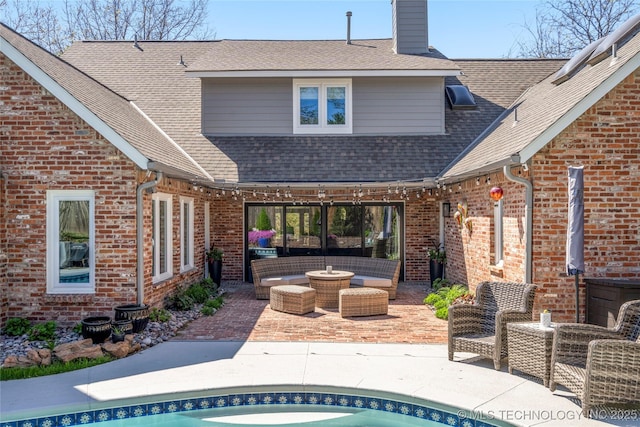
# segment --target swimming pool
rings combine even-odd
[[[231,393],[202,392],[196,395],[178,394],[151,401],[134,400],[122,402],[115,406],[107,406],[90,410],[2,422],[1,427],[44,427],[89,425],[105,427],[160,426],[184,427],[203,426],[212,427],[246,425],[254,426],[281,425],[293,426],[302,425],[310,427],[322,426],[341,427],[361,426],[374,427],[434,427],[441,426],[482,427],[507,426],[510,425],[496,420],[465,418],[455,408],[445,408],[431,402],[423,401],[406,396],[360,390],[357,394],[343,393],[339,390],[322,389],[312,390],[299,390],[295,389],[253,392],[249,388]]]

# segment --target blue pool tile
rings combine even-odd
[[[0,427],[46,427],[75,426],[89,423],[167,413],[171,413],[248,405],[296,405],[311,404],[316,405],[360,408],[406,415],[438,422],[443,426],[460,427],[494,427],[493,424],[470,418],[461,418],[455,413],[431,408],[427,406],[368,396],[357,396],[346,394],[324,393],[284,392],[274,392],[252,393],[229,395],[214,395],[202,397],[112,408],[34,419],[27,419],[19,421],[3,423]]]

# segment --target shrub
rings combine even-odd
[[[210,296],[210,291],[204,286],[200,283],[195,283],[186,288],[185,294],[189,297],[196,303],[204,303]]]
[[[445,299],[440,299],[434,303],[433,306],[436,310],[443,308],[445,308],[449,305]]]
[[[435,315],[436,317],[441,319],[446,320],[448,319],[448,307],[441,307],[435,311]]]
[[[216,297],[216,298],[208,300],[205,304],[205,306],[211,307],[217,310],[218,309],[223,306],[224,301],[222,296],[221,296]]]
[[[170,307],[174,308],[180,311],[187,311],[192,309],[195,303],[192,297],[187,294],[185,289],[179,287],[176,292],[173,296],[169,298],[169,303]]]
[[[55,321],[50,321],[40,324],[34,325],[28,333],[29,339],[33,341],[54,341],[57,325]]]
[[[436,278],[433,282],[431,286],[434,291],[438,291],[440,288],[449,286],[449,280],[444,278]]]
[[[200,282],[202,286],[206,288],[209,292],[211,296],[215,291],[216,291],[218,286],[213,280],[211,277],[207,277]]]
[[[433,292],[426,297],[423,302],[428,305],[434,308],[436,317],[444,320],[448,320],[448,307],[451,305],[461,303],[468,303],[472,302],[472,296],[465,285],[456,284],[450,287],[442,287],[435,292]]]
[[[439,295],[438,294],[434,292],[434,293],[429,294],[423,301],[425,304],[433,306],[435,303],[441,299]]]
[[[207,300],[204,304],[203,308],[201,309],[201,313],[204,315],[209,316],[215,313],[223,304],[223,297],[221,296],[215,297],[217,298]]]
[[[259,213],[259,214],[256,220],[256,229],[259,230],[271,230],[272,226],[271,221],[266,210],[267,209],[263,207]]]
[[[25,334],[31,329],[31,324],[29,320],[22,318],[9,318],[6,322],[4,330],[4,333],[10,336],[20,336]]]
[[[159,309],[155,307],[150,311],[149,315],[149,319],[153,322],[161,322],[161,323],[169,321],[171,318],[171,313],[167,310],[163,308],[164,309]]]

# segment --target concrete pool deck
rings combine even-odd
[[[526,426],[579,426],[592,427],[612,425],[627,426],[640,425],[640,421],[631,416],[621,419],[587,420],[582,417],[580,407],[568,392],[557,391],[553,393],[541,383],[523,375],[509,374],[505,366],[501,371],[494,371],[490,360],[463,359],[459,362],[448,362],[446,344],[387,344],[304,342],[182,341],[172,340],[129,357],[103,365],[58,375],[0,383],[0,417],[3,421],[22,418],[20,414],[49,415],[62,408],[76,411],[94,409],[108,401],[130,398],[140,398],[168,393],[246,387],[284,386],[289,385],[342,387],[353,390],[371,390],[395,393],[461,408],[467,417],[483,417],[490,422],[492,418],[502,419],[512,424]]]

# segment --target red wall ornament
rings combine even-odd
[[[503,189],[500,187],[496,186],[496,187],[491,188],[490,192],[490,196],[494,201],[498,201],[502,199],[503,195]]]

